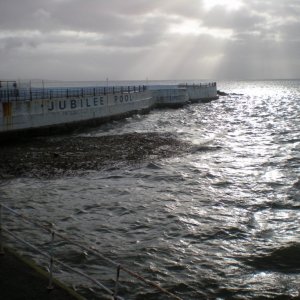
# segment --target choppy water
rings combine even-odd
[[[84,242],[95,244],[103,254],[123,263],[148,278],[158,282],[184,299],[202,299],[208,298],[231,299],[273,298],[280,296],[295,297],[299,295],[300,283],[300,179],[300,81],[280,81],[220,82],[217,87],[224,91],[244,95],[231,95],[210,103],[190,105],[178,110],[156,110],[147,115],[137,116],[121,121],[108,124],[86,133],[90,135],[121,134],[131,132],[173,132],[180,138],[195,143],[195,152],[182,156],[136,166],[116,168],[100,172],[91,172],[79,177],[67,177],[53,180],[15,179],[1,182],[2,201],[27,215],[52,222]],[[167,299],[149,290],[143,292],[141,288],[133,286],[129,291],[123,290],[127,299]],[[89,267],[81,267],[105,281],[116,276],[101,269],[95,259],[84,259]],[[82,263],[74,249],[69,249],[68,261]],[[90,293],[89,298],[97,297]]]

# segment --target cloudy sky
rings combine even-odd
[[[229,79],[300,78],[300,0],[112,0],[0,0],[0,79],[28,79],[32,78],[70,80],[104,80],[108,78],[112,80],[177,79]]]

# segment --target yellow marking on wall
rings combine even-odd
[[[3,107],[3,117],[11,117],[12,115],[12,103],[6,102],[7,103],[2,103]]]

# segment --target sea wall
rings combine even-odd
[[[188,96],[189,99],[192,103],[201,101],[203,102],[212,100],[218,98],[216,84],[215,82],[212,83],[205,84],[201,84],[195,85],[197,84],[190,85],[186,85],[182,84],[178,85],[182,88],[184,88],[185,86]]]
[[[0,126],[0,132],[7,132],[17,130],[36,128],[75,123],[83,121],[102,119],[108,120],[113,117],[118,118],[129,112],[136,112],[150,109],[156,104],[149,90],[135,93],[119,93],[94,96],[89,96],[74,98],[64,98],[18,101],[2,102],[0,106],[1,123]]]
[[[156,87],[158,88],[152,90],[152,96],[155,101],[157,107],[163,108],[164,107],[171,107],[175,108],[180,107],[186,105],[189,101],[188,93],[187,92],[186,88],[178,88],[174,89],[174,88],[167,87],[161,88],[163,87]]]
[[[0,98],[0,135],[28,132],[34,132],[51,133],[50,131],[57,130],[61,131],[75,126],[87,124],[98,124],[113,119],[117,119],[139,112],[146,112],[155,107],[177,107],[182,106],[190,102],[211,100],[217,98],[217,91],[216,84],[199,85],[159,86],[132,88],[114,88],[101,90],[89,89],[88,92],[80,89],[64,90],[59,93],[55,90],[39,91],[20,91],[16,89],[2,92],[2,98]]]

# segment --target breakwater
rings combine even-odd
[[[18,133],[31,132],[31,133],[42,132],[50,133],[54,131],[68,130],[77,126],[87,124],[93,125],[114,119],[122,118],[138,112],[146,112],[155,107],[175,107],[182,106],[190,102],[212,100],[218,98],[216,83],[212,83],[192,85],[184,84],[176,85],[138,86],[87,87],[67,88],[18,88],[17,83],[10,85],[1,85],[0,92],[0,134],[3,136],[14,133]]]

